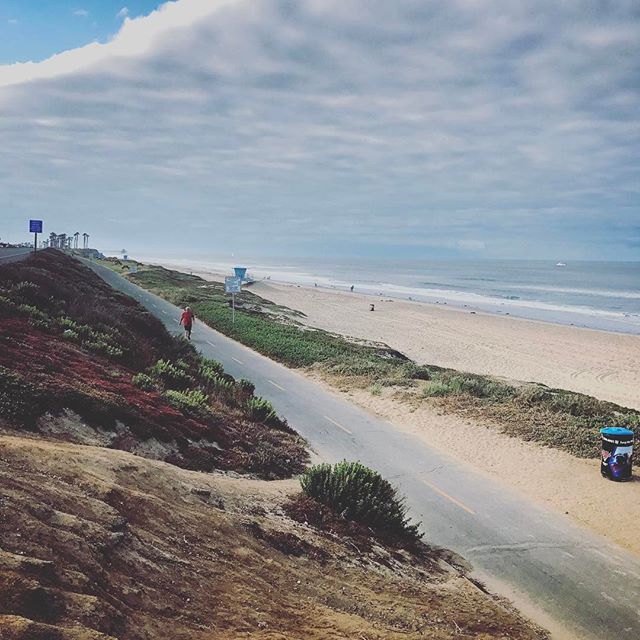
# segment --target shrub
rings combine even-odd
[[[0,417],[12,422],[33,426],[41,411],[39,399],[41,395],[36,387],[25,380],[20,375],[0,366]]]
[[[531,384],[519,389],[516,398],[519,403],[532,406],[550,400],[552,396],[548,390],[541,386]]]
[[[132,383],[136,386],[146,391],[151,391],[157,389],[157,385],[152,377],[144,373],[140,373],[133,376]]]
[[[219,362],[210,358],[202,357],[201,360],[201,369],[210,370],[220,375],[224,373],[223,365]]]
[[[37,304],[40,298],[39,293],[40,288],[36,283],[28,281],[21,281],[11,287],[11,298],[19,303],[32,304]]]
[[[240,379],[237,383],[238,389],[243,393],[252,396],[255,390],[255,385],[250,381],[246,379]]]
[[[57,319],[57,323],[60,329],[64,330],[68,329],[73,331],[78,332],[80,328],[76,322],[71,319],[67,317],[62,317]]]
[[[198,371],[198,378],[204,383],[213,382],[225,375],[223,367],[219,362],[209,359],[203,358]]]
[[[370,387],[370,391],[371,395],[376,396],[380,396],[381,394],[381,384],[379,383],[375,383]]]
[[[94,353],[117,359],[123,357],[123,351],[122,349],[103,340],[86,340],[82,342],[83,346]]]
[[[208,405],[209,399],[207,395],[199,389],[194,389],[187,391],[167,390],[163,395],[171,405],[184,413],[191,414],[200,417],[206,416],[209,412]]]
[[[225,377],[219,376],[213,376],[211,379],[207,380],[205,386],[207,390],[216,395],[225,397],[226,398],[231,398],[235,390],[235,385],[233,381]]]
[[[443,382],[439,381],[432,381],[423,389],[422,394],[425,397],[439,397],[448,395],[452,393],[451,389],[449,385]]]
[[[284,422],[278,417],[277,413],[271,403],[266,399],[256,396],[252,396],[245,402],[245,411],[248,418],[255,422],[260,422],[272,426],[281,426]]]
[[[65,329],[62,334],[64,338],[72,341],[77,342],[79,339],[79,334],[75,331],[71,329]]]
[[[469,374],[452,374],[448,372],[441,372],[432,378],[429,384],[423,391],[423,396],[430,397],[453,395],[467,395],[476,398],[498,401],[507,399],[516,395],[516,390],[509,385],[486,378]]]
[[[48,323],[49,317],[46,313],[34,306],[29,304],[19,304],[18,309],[22,314],[27,316],[31,319],[37,321],[41,323]]]
[[[411,366],[409,365],[408,375],[411,379],[418,380],[424,380],[426,381],[432,379],[432,371],[428,367],[424,366],[415,365]]]
[[[301,478],[301,485],[305,494],[332,509],[346,519],[358,522],[368,527],[383,539],[415,542],[422,536],[418,531],[419,525],[410,524],[406,514],[406,507],[403,499],[399,497],[396,489],[377,472],[357,462],[344,461],[333,465],[325,463],[311,467],[304,472]]]
[[[161,359],[148,369],[148,375],[163,382],[166,387],[174,389],[182,390],[194,385],[196,381],[180,367],[166,360]]]
[[[3,295],[0,295],[0,318],[14,317],[16,312],[16,306],[14,302],[9,298]]]

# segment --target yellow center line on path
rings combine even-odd
[[[434,491],[443,497],[447,499],[465,511],[472,515],[476,515],[475,511],[474,511],[458,500],[445,492],[435,485],[426,480],[422,480],[423,483],[429,487]]]
[[[275,387],[282,391],[285,391],[285,389],[281,386],[269,379],[267,379],[267,383],[268,382]]]
[[[233,360],[238,363],[242,365],[244,364],[243,362],[238,359],[234,357],[232,357]]]
[[[346,428],[331,418],[327,416],[324,418],[345,432],[350,435],[353,435],[351,431]]]

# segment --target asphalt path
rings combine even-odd
[[[7,263],[21,260],[33,252],[33,248],[0,248],[0,264],[5,264]]]
[[[412,518],[422,523],[426,541],[455,550],[473,564],[475,576],[503,595],[514,599],[521,609],[553,632],[555,637],[600,640],[607,638],[640,640],[640,559],[604,539],[572,523],[569,518],[544,509],[509,489],[507,477],[503,482],[487,477],[455,459],[456,441],[452,433],[449,456],[350,403],[344,396],[327,390],[297,372],[272,361],[196,321],[192,341],[205,356],[219,360],[231,375],[249,379],[256,385],[256,392],[269,400],[321,458],[329,461],[358,460],[382,473],[405,493]],[[115,288],[137,299],[173,333],[179,333],[179,309],[100,265],[90,264],[94,271]],[[602,517],[613,522],[616,516],[603,502]],[[571,491],[571,486],[558,486],[558,491]],[[620,484],[620,491],[624,493],[626,484]],[[594,475],[600,471],[594,462]]]

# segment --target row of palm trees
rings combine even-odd
[[[79,239],[81,234],[78,231],[73,234],[57,234],[52,232],[49,236],[49,239],[44,242],[45,246],[52,248],[65,249],[79,249]],[[88,233],[82,233],[83,243],[83,249],[87,249],[89,246],[88,242],[90,237]]]

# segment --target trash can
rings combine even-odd
[[[601,475],[615,481],[627,481],[631,479],[632,475],[632,463],[634,432],[628,429],[619,427],[606,427],[601,430],[602,443],[601,460]]]

